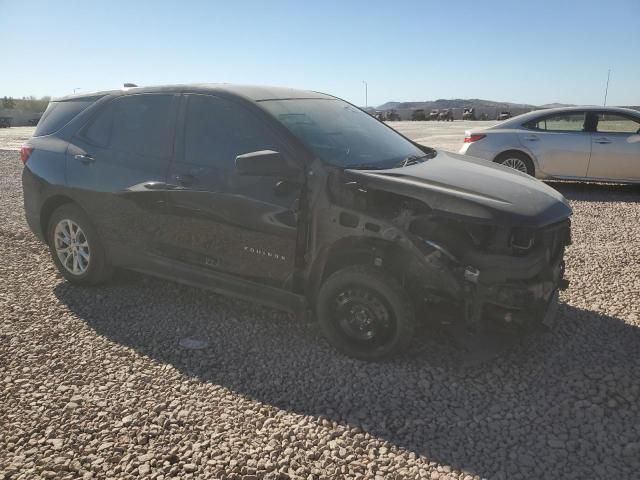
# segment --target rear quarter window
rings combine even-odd
[[[68,123],[91,104],[95,102],[95,98],[69,101],[50,102],[42,117],[38,123],[34,136],[42,136],[51,134],[56,132]]]
[[[537,130],[553,132],[580,132],[584,131],[585,113],[581,111],[579,112],[563,112],[531,120],[523,125],[527,128]]]

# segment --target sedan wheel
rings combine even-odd
[[[502,165],[509,167],[522,172],[524,173],[528,173],[527,165],[525,163],[522,159],[518,158],[506,158],[502,163]]]
[[[91,253],[89,243],[85,233],[78,224],[69,219],[62,219],[56,225],[54,232],[55,251],[63,267],[70,273],[77,276],[85,274],[89,267]]]

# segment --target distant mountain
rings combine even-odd
[[[380,110],[385,110],[396,109],[401,103],[402,102],[389,101],[377,107],[375,107],[375,109]]]
[[[404,102],[390,101],[376,107],[377,110],[404,109],[423,109],[428,110],[433,109],[456,108],[472,107],[479,108],[516,109],[532,109],[537,108],[533,105],[508,102],[498,102],[489,100],[477,99],[439,99],[432,101],[422,101]]]
[[[548,108],[554,108],[567,107],[576,106],[573,104],[557,103],[553,102],[555,103],[552,103],[541,105],[537,108],[545,109]]]

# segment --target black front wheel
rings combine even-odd
[[[339,350],[348,356],[368,360],[378,360],[396,354],[406,347],[412,338],[415,327],[415,316],[412,304],[406,292],[394,278],[378,269],[368,266],[351,266],[335,272],[325,281],[320,290],[317,301],[317,314],[320,325],[329,342]]]

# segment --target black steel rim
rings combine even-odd
[[[347,342],[364,350],[374,349],[384,345],[391,341],[395,333],[396,327],[396,321],[389,304],[383,297],[373,290],[358,286],[353,286],[338,291],[334,298],[333,312],[334,325],[343,335]]]

